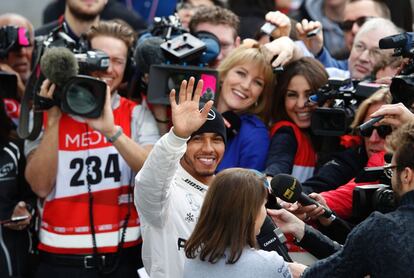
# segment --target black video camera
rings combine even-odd
[[[316,108],[312,114],[311,125],[312,132],[316,135],[327,136],[341,136],[349,132],[349,126],[353,119],[357,105],[357,101],[355,98],[355,90],[354,90],[350,79],[330,78],[327,83],[314,94],[310,96],[309,101],[313,103],[317,103],[319,107]],[[320,107],[329,101],[333,103],[329,107]]]
[[[366,182],[379,182],[378,184],[358,186],[355,187],[353,192],[352,215],[354,219],[360,221],[366,218],[374,211],[379,211],[383,213],[389,212],[395,209],[396,205],[395,204],[394,193],[392,189],[390,175],[385,173],[391,169],[386,169],[386,166],[381,166],[377,167],[365,167],[363,171],[355,178],[355,182],[359,183]],[[390,156],[386,155],[385,159],[387,162],[391,160]]]
[[[207,32],[199,32],[192,34],[181,28],[181,24],[179,20],[175,15],[163,18],[154,18],[154,26],[149,33],[141,37],[136,48],[135,52],[138,68],[144,68],[150,66],[147,96],[150,103],[169,105],[169,92],[173,89],[179,90],[181,81],[192,76],[197,80],[203,79],[204,85],[202,92],[202,97],[207,100],[213,99],[218,89],[218,71],[211,69],[205,67],[217,57],[220,52],[220,44],[218,39],[214,34]]]
[[[0,27],[0,59],[6,58],[9,52],[17,50],[22,47],[26,47],[31,46],[29,30],[25,29],[27,28],[8,25]]]
[[[15,74],[11,74],[6,72],[1,72],[0,70],[0,97],[3,99],[11,99],[9,98],[16,99],[17,97],[17,77]]]
[[[89,45],[82,37],[79,43],[77,43],[65,33],[61,31],[61,26],[51,32],[45,39],[37,40],[34,56],[34,69],[29,79],[22,103],[18,133],[21,138],[33,140],[37,137],[41,129],[43,119],[41,116],[41,111],[49,108],[53,105],[58,105],[63,112],[88,118],[96,118],[100,116],[104,106],[106,93],[106,83],[93,77],[86,75],[93,71],[105,71],[109,65],[109,58],[107,54],[101,51],[89,49]],[[57,85],[53,101],[48,100],[41,97],[37,94],[44,79],[47,78]],[[34,104],[35,117],[33,130],[29,132],[28,120],[30,107],[30,103]],[[45,64],[44,60],[48,60]]]
[[[410,32],[406,32],[401,34],[389,36],[381,39],[379,42],[379,47],[382,49],[394,49],[394,56],[401,56],[405,58],[408,58],[408,62],[405,63],[399,74],[393,78],[391,84],[390,89],[393,99],[393,103],[403,103],[406,107],[412,111],[414,111],[414,106],[413,108],[414,100],[414,33]]]
[[[376,86],[371,83],[348,79],[349,78],[329,78],[328,83],[318,90],[308,98],[311,103],[317,103],[318,106],[312,114],[311,125],[312,132],[316,135],[325,136],[340,136],[347,134],[351,131],[349,127],[353,120],[358,106],[364,99],[368,97],[376,91],[381,88],[381,85]],[[327,103],[330,104],[326,107],[320,107]]]
[[[109,58],[107,54],[102,51],[93,50],[89,49],[88,44],[81,39],[81,43],[78,44],[66,34],[62,32],[56,33],[52,32],[44,44],[46,48],[41,58],[41,70],[45,77],[49,79],[59,87],[55,93],[55,104],[61,107],[63,112],[88,118],[96,118],[100,116],[104,106],[106,89],[106,83],[102,81],[86,75],[94,71],[105,71],[109,65]],[[40,109],[49,107],[42,107],[41,103],[35,101],[35,105],[40,104]]]

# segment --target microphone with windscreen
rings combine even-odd
[[[166,59],[159,45],[165,41],[159,37],[150,37],[138,43],[134,51],[134,57],[138,70],[143,73],[149,73],[151,65],[157,65],[165,63]]]
[[[107,86],[105,82],[86,75],[78,75],[79,65],[76,56],[68,49],[64,47],[54,47],[46,50],[40,61],[40,67],[44,76],[57,86],[53,96],[55,104],[59,106],[63,112],[87,118],[96,118],[100,116],[104,106]]]
[[[405,32],[405,33],[389,36],[383,38],[379,40],[379,49],[383,49],[404,48],[408,46],[413,44],[414,38],[414,33],[410,32]]]
[[[272,178],[271,183],[271,191],[272,195],[278,197],[284,201],[291,203],[293,203],[297,201],[301,204],[305,206],[310,205],[315,205],[324,209],[323,216],[333,221],[336,217],[330,209],[320,204],[302,192],[302,188],[300,182],[294,177],[290,175],[286,174],[278,174]]]

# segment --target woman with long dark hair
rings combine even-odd
[[[266,181],[264,176],[260,175],[253,171],[239,168],[231,168],[221,172],[216,176],[207,193],[195,228],[185,246],[185,253],[187,258],[184,268],[184,277],[276,277],[290,277],[290,272],[287,264],[280,255],[274,251],[257,250],[256,234],[257,236],[266,216],[267,189],[264,185]]]
[[[312,176],[316,162],[316,153],[309,133],[312,113],[316,106],[309,102],[309,96],[322,86],[328,82],[328,75],[322,65],[316,60],[312,58],[306,57],[293,62],[286,67],[284,72],[278,76],[272,108],[272,119],[273,125],[271,129],[271,141],[266,163],[266,168],[265,173],[270,176],[282,173],[290,174],[296,177],[301,182]]]

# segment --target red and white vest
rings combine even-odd
[[[289,121],[280,121],[273,125],[270,132],[270,136],[273,137],[277,130],[283,127],[287,126],[292,127],[296,138],[297,144],[297,150],[295,155],[294,162],[291,175],[298,179],[301,183],[302,182],[313,176],[314,171],[316,163],[316,155],[309,137],[304,133],[300,129],[297,125]]]
[[[88,183],[90,184],[93,200],[93,213],[96,241],[99,253],[109,253],[116,252],[118,243],[120,242],[124,220],[129,208],[130,216],[125,234],[124,247],[130,247],[138,244],[140,240],[139,219],[133,201],[133,190],[128,188],[133,180],[131,169],[115,148],[100,132],[92,130],[86,123],[79,121],[68,115],[62,114],[59,126],[59,143],[57,176],[56,185],[45,201],[42,216],[42,222],[39,235],[40,239],[39,249],[52,253],[71,254],[89,254],[93,253],[92,235],[90,225]],[[136,104],[124,98],[120,98],[120,106],[114,110],[115,124],[120,125],[127,136],[131,136],[131,117],[133,109]]]
[[[313,176],[314,171],[316,163],[316,155],[309,137],[304,133],[300,129],[297,125],[289,121],[280,121],[272,126],[270,133],[271,137],[282,127],[288,126],[292,128],[294,132],[297,143],[297,150],[295,155],[294,162],[291,175],[298,179],[301,183],[302,182]],[[289,253],[293,260],[305,264],[310,264],[316,261],[316,258],[302,248],[294,244],[294,237],[290,234],[286,234],[287,241],[286,244],[288,248]]]

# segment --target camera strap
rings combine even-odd
[[[37,102],[37,95],[36,91],[39,87],[44,78],[41,74],[40,67],[40,61],[42,54],[43,56],[44,48],[43,43],[39,41],[36,41],[35,46],[34,57],[33,70],[26,85],[24,94],[21,103],[20,113],[19,120],[19,124],[17,130],[19,137],[23,139],[35,140],[37,138],[41,131],[43,123],[43,111],[36,108]],[[30,109],[33,105],[33,127],[31,131],[29,131],[29,127]]]
[[[122,253],[125,240],[126,231],[128,224],[131,212],[131,201],[132,193],[131,179],[128,186],[128,210],[123,222],[120,242],[118,243],[117,250],[115,254],[115,261],[111,267],[107,269],[102,264],[102,260],[100,260],[99,255],[96,239],[96,235],[94,222],[93,207],[93,196],[91,186],[89,182],[88,178],[86,178],[87,187],[88,193],[88,210],[90,219],[89,223],[92,235],[93,253],[92,255],[96,265],[98,266],[98,272],[104,275],[108,275],[112,273],[116,270],[119,265]],[[87,176],[89,175],[89,166],[87,166]],[[89,131],[89,126],[86,124],[87,131]],[[89,145],[88,147],[88,157],[89,155]]]

